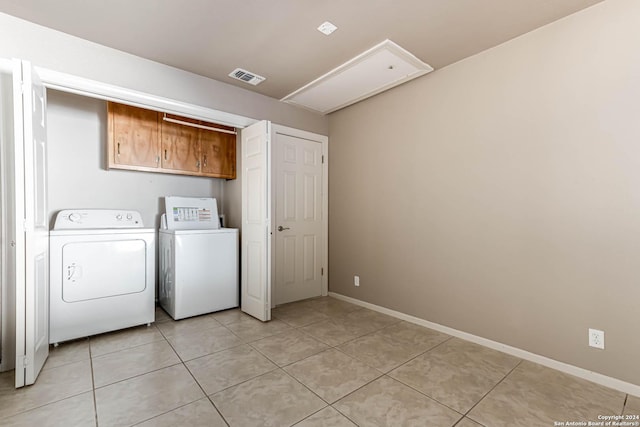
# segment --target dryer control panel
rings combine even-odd
[[[128,228],[142,228],[144,227],[141,215],[138,211],[132,210],[91,209],[77,209],[73,210],[62,210],[57,214],[53,230],[70,229],[105,229]]]

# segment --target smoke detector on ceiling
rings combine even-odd
[[[228,75],[233,78],[250,84],[255,86],[267,79],[262,76],[256,74],[240,68],[237,68]]]
[[[335,25],[328,21],[323,22],[320,26],[316,29],[326,35],[329,35],[333,33],[337,28]]]

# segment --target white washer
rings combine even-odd
[[[50,344],[153,322],[155,315],[154,303],[155,289],[155,229],[144,228],[140,212],[125,210],[85,209],[81,210],[64,210],[58,213],[54,227],[50,233]]]
[[[217,208],[215,199],[205,198],[165,197],[167,215],[162,221],[159,237],[160,256],[159,265],[159,303],[170,316],[176,320],[226,309],[238,307],[239,303],[238,260],[238,229],[219,228]]]

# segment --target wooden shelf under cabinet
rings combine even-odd
[[[108,168],[113,168],[231,179],[236,179],[236,135],[202,128],[213,128],[234,131],[235,128],[202,121],[109,102],[108,107]],[[186,123],[179,124],[163,120],[164,116]]]

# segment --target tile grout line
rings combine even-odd
[[[520,358],[520,360],[508,373],[504,375],[502,379],[499,381],[486,393],[468,410],[466,412],[464,415],[465,417],[477,406],[492,392],[502,383],[522,364],[524,360]],[[480,423],[471,418],[469,419],[471,419],[475,422]]]
[[[183,361],[182,363],[184,367],[203,393],[206,399],[211,403],[213,407],[220,416],[227,426],[230,426],[229,422],[226,419],[222,413],[219,409],[215,404],[211,398],[204,389],[193,373],[191,371],[186,364],[187,363]],[[174,410],[177,409],[176,407]],[[198,400],[194,401],[195,402]]]
[[[89,349],[89,358],[91,374],[92,388],[93,403],[94,413],[94,418],[96,427],[99,427],[99,422],[98,417],[97,406],[96,391],[94,373],[93,364],[93,360],[91,346],[91,338],[89,337],[87,338]]]
[[[163,331],[158,328],[158,329],[160,333],[166,341],[169,341],[170,337],[174,335],[182,334],[183,335],[187,335],[193,333],[198,333],[212,330],[213,329],[219,329],[222,327],[226,327],[223,325],[219,325],[217,326],[211,327],[197,328],[192,330],[182,331],[176,331],[176,333],[167,335]]]
[[[240,347],[244,345],[250,345],[247,343],[242,342],[242,343],[221,349],[213,351],[213,352],[202,355],[185,360],[182,359],[178,353],[178,357],[182,363],[186,363],[201,359],[209,356]]]
[[[474,423],[481,427],[487,427],[483,424],[479,423],[479,422],[465,416],[464,415],[461,419],[456,422],[452,427],[455,427],[461,425],[461,424],[465,419],[468,420],[469,420]]]
[[[431,400],[444,407],[456,413],[462,417],[458,420],[454,426],[466,416],[459,411],[445,403],[440,401],[434,397],[430,396],[418,389],[411,385],[406,383],[399,379],[391,377],[387,374],[383,374],[388,378],[398,382],[416,392]]]
[[[160,371],[161,370],[179,365],[181,363],[183,363],[182,360],[173,347],[169,341],[163,336],[164,341],[170,346],[172,350],[175,354],[179,361],[175,363],[162,367],[121,379],[108,384],[102,385],[98,387],[95,386],[95,382],[93,370],[93,358],[90,353],[91,366],[93,387],[95,396],[95,390],[102,389],[119,383],[141,377],[148,374]],[[131,350],[142,346],[147,345],[158,342],[162,342],[162,340],[159,340],[151,342],[134,346],[105,354],[100,355],[95,357],[96,359],[100,358],[104,356],[114,354],[118,352]]]
[[[407,384],[400,380],[389,376],[387,372],[384,376],[405,386],[427,398],[432,401],[456,413],[462,417],[461,419],[465,417],[465,415],[455,409],[431,396],[430,396],[411,385]]]
[[[314,413],[314,414],[320,411],[331,405],[332,404],[328,402],[308,387],[303,383],[283,369],[284,368],[279,368],[284,374],[295,381],[309,391],[315,396],[319,398],[322,402],[326,403],[326,406],[325,406]],[[298,423],[309,417],[313,414],[310,415],[300,420],[296,421],[296,423]]]
[[[386,372],[385,375],[389,374],[390,372],[399,368],[424,355],[443,345],[455,337],[449,336],[449,338],[447,338],[441,342],[434,345],[426,350],[395,367]]]
[[[169,368],[177,366],[183,363],[181,360],[180,361],[166,366],[155,369],[142,373],[134,375],[130,377],[124,378],[114,382],[96,387],[95,390],[99,390],[127,381],[131,380],[150,374]]]
[[[310,418],[320,412],[331,406],[330,404],[312,413],[300,420],[295,422],[291,427],[294,427],[300,423]]]
[[[6,420],[17,416],[25,414],[28,412],[36,410],[52,405],[62,402],[66,400],[74,398],[86,393],[93,392],[93,380],[91,390],[80,392],[55,400],[37,405],[10,415],[6,416],[0,417],[0,421]],[[52,370],[64,367],[73,364],[86,362],[86,360],[77,360],[77,361],[66,363],[62,365],[46,369],[48,370]],[[31,385],[22,387],[22,389],[29,387],[36,387],[37,382]],[[95,406],[95,395],[94,398],[94,418],[96,413]],[[93,376],[91,365],[91,359],[89,359],[91,374]],[[13,372],[13,370],[2,372]]]
[[[281,367],[278,368],[281,370],[292,379],[300,384],[328,405],[324,407],[293,424],[294,426],[299,423],[309,418],[319,412],[329,407],[333,408],[335,410],[357,426],[359,425],[356,422],[352,420],[333,406],[336,403],[371,383],[384,376],[384,372],[383,374],[371,380],[354,390],[341,397],[332,403],[329,402],[320,396],[299,380],[294,376],[286,371]],[[300,360],[304,360],[308,358],[316,355],[322,353],[321,352]],[[330,348],[323,351],[327,351],[331,349],[339,350],[334,348]],[[292,363],[286,366],[289,366],[300,361]],[[342,353],[352,358],[352,356]]]
[[[340,411],[340,410],[336,408],[332,405],[330,406],[337,412],[355,425],[359,427],[359,424],[354,420],[353,420],[348,416]]]
[[[224,423],[229,427],[231,426],[224,416],[217,406],[215,404],[210,396],[205,394],[206,398],[211,404],[216,411],[220,416]]]
[[[214,395],[230,389],[237,386],[245,383],[267,374],[271,373],[279,369],[282,369],[277,366],[273,367],[275,368],[269,370],[265,372],[244,380],[232,385],[223,388],[209,395],[206,397],[210,397]]]
[[[130,351],[131,350],[138,349],[141,347],[146,346],[152,344],[163,342],[167,342],[167,340],[163,339],[164,340],[159,340],[143,344],[137,345],[127,348],[123,348],[123,349],[108,353],[97,355],[91,358],[94,359],[101,359],[107,356],[112,356],[117,353]]]
[[[142,346],[161,341],[163,341],[160,339],[155,340],[139,344],[132,345],[132,346],[96,355],[95,358],[99,358],[104,356]],[[125,331],[137,329],[141,329],[141,325],[130,328],[126,328],[121,330],[107,332],[103,334],[95,335],[87,337],[87,338],[91,339],[91,337],[97,337],[101,335],[105,335],[113,333],[121,333]],[[163,340],[167,340],[166,339],[160,330],[152,322],[152,324],[161,335]],[[150,328],[153,326],[148,326],[145,328]]]
[[[11,418],[21,415],[23,415],[29,412],[47,407],[48,406],[56,404],[82,395],[88,393],[92,392],[92,390],[76,393],[63,398],[49,402],[37,405],[28,409],[17,412],[17,413],[6,416],[0,417],[0,421],[4,421]],[[14,372],[12,370],[4,372]],[[83,361],[75,362],[73,363],[78,363]],[[34,386],[34,384],[29,386]],[[28,385],[24,387],[29,387]]]

